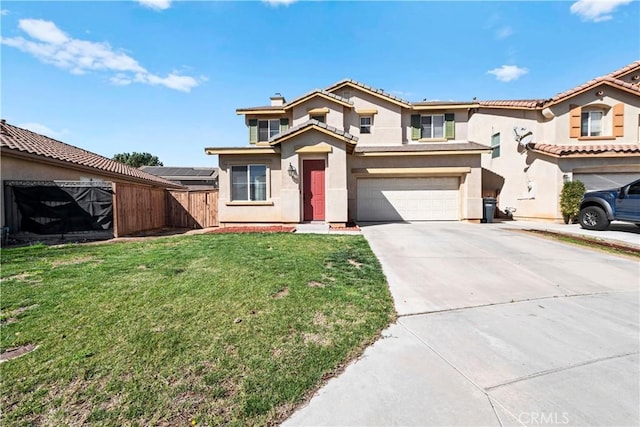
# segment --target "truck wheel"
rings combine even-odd
[[[589,230],[596,230],[601,231],[607,229],[610,223],[606,215],[605,211],[601,208],[597,206],[591,206],[584,208],[580,211],[579,220],[582,227]]]

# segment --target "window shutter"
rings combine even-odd
[[[581,107],[576,105],[571,104],[570,107],[570,132],[569,134],[570,138],[579,138],[581,135]]]
[[[282,133],[286,132],[289,128],[289,119],[287,118],[281,118],[280,121],[280,133]]]
[[[412,140],[416,140],[420,139],[421,135],[420,115],[416,114],[417,115],[411,115],[411,125],[412,129],[411,134],[411,138]]]
[[[256,143],[258,140],[258,120],[256,119],[250,119],[248,120],[249,128],[249,135],[250,143]]]
[[[455,114],[451,113],[447,113],[444,115],[445,123],[445,138],[450,139],[455,139]]]
[[[613,137],[624,137],[624,103],[620,103],[613,106]]]

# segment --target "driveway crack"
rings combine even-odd
[[[613,294],[628,293],[635,293],[638,291],[624,290],[619,291],[607,291],[583,293],[575,293],[563,295],[556,295],[532,298],[527,298],[515,300],[500,302],[483,304],[461,307],[420,312],[401,315],[397,316],[400,318],[420,316],[452,312],[461,311],[471,309],[496,306],[512,304],[546,300],[566,298],[596,296]]]
[[[473,381],[472,379],[459,369],[450,361],[427,342],[421,338],[411,329],[407,325],[403,324],[400,317],[398,323],[421,343],[431,350],[434,354],[442,360],[470,383],[475,388],[485,395],[498,422],[501,427],[505,426],[504,425],[494,405],[494,400],[485,389]],[[517,420],[517,417],[501,404],[496,401],[495,403],[499,405],[515,419]]]
[[[610,356],[593,359],[563,367],[546,370],[520,377],[498,384],[485,388],[487,392],[495,390],[495,389],[531,379],[569,370],[580,367],[598,363],[614,359],[626,357],[640,353],[637,351],[635,352],[631,352]]]

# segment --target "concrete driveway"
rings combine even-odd
[[[637,260],[584,249],[531,235],[496,224],[435,223],[372,225],[362,231],[382,263],[400,318],[383,333],[383,337],[316,394],[309,404],[299,410],[283,425],[640,425],[640,266]]]

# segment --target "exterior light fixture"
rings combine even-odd
[[[603,96],[604,95],[604,91],[601,90],[597,92],[598,97],[599,96]]]
[[[297,171],[294,166],[290,163],[289,162],[288,173],[290,177],[295,179],[297,176]]]

